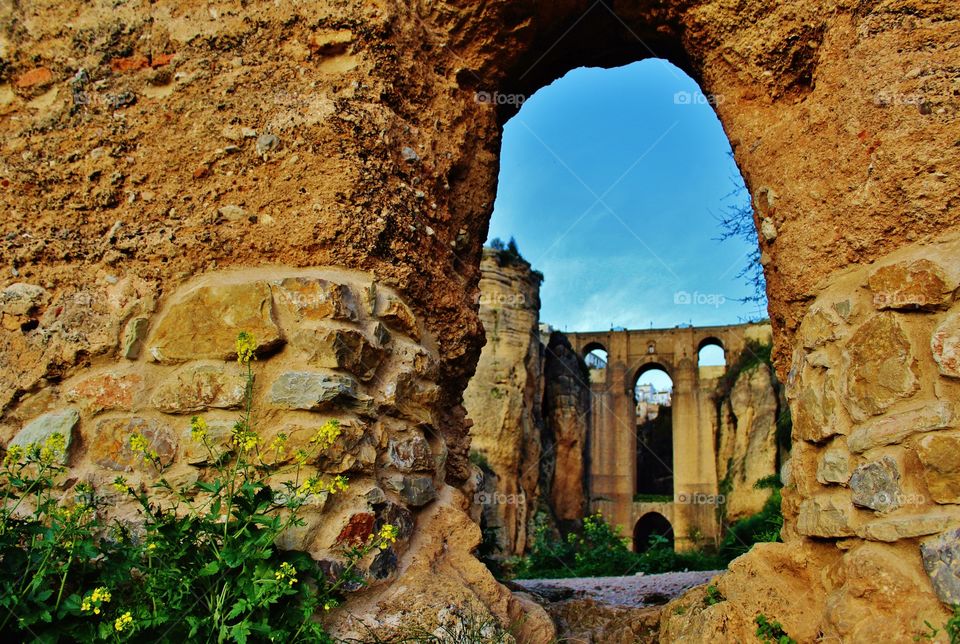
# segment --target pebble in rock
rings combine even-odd
[[[278,147],[281,142],[277,136],[270,134],[263,134],[258,137],[256,143],[256,152],[261,155]]]
[[[406,161],[413,162],[419,160],[419,156],[413,148],[407,146],[402,148],[401,153],[401,158]]]

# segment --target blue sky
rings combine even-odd
[[[647,60],[616,69],[578,68],[530,97],[504,130],[498,193],[488,238],[515,239],[523,256],[546,276],[541,291],[541,319],[564,331],[603,331],[614,326],[632,328],[671,327],[684,322],[696,325],[725,324],[766,316],[765,307],[735,301],[751,291],[737,275],[746,263],[750,245],[740,240],[716,241],[721,232],[716,217],[738,200],[728,196],[742,180],[730,154],[730,145],[714,112],[694,81],[664,60]],[[748,198],[744,190],[738,199],[743,203]]]

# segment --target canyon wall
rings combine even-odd
[[[589,422],[589,391],[579,359],[561,335],[545,329],[541,338],[539,286],[542,278],[524,260],[487,248],[481,264],[480,315],[487,337],[475,373],[464,393],[464,402],[471,424],[471,451],[485,478],[474,498],[483,528],[491,532],[497,558],[523,554],[533,534],[535,514],[542,511],[553,526],[559,521],[574,522],[583,517],[585,509],[585,466],[586,435]]]
[[[754,486],[758,481],[778,474],[778,458],[777,423],[779,408],[779,398],[771,368],[764,361],[739,371],[728,392],[723,392],[718,402],[718,425],[716,461],[717,475],[721,490],[725,497],[724,518],[729,523],[759,512],[770,494],[770,489],[758,489]]]
[[[486,100],[491,96],[527,95],[578,65],[613,66],[656,55],[678,64],[712,99],[754,200],[780,379],[787,385],[795,426],[783,543],[756,547],[717,582],[727,601],[665,612],[662,640],[710,641],[751,637],[758,612],[780,620],[795,639],[910,640],[929,622],[942,625],[959,586],[953,445],[956,392],[954,299],[958,222],[960,14],[948,0],[791,2],[522,0],[413,2],[344,0],[339,2],[153,0],[38,1],[0,4],[0,256],[4,305],[0,342],[0,408],[6,436],[70,425],[87,436],[92,411],[38,419],[69,404],[61,387],[125,364],[143,333],[154,333],[155,316],[202,278],[216,279],[224,269],[307,268],[360,271],[399,297],[434,344],[436,397],[428,403],[434,440],[444,445],[445,467],[434,476],[437,499],[415,512],[409,548],[398,563],[398,580],[357,597],[355,615],[386,623],[447,620],[465,605],[486,607],[507,625],[518,607],[468,553],[481,539],[455,489],[471,477],[468,428],[460,401],[483,344],[477,305],[481,252],[495,195],[501,127],[518,101]],[[532,613],[521,623],[530,641],[546,641],[549,627]],[[85,438],[70,445],[73,460],[92,446]],[[378,460],[390,449],[373,436]]]

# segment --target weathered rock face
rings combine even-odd
[[[949,310],[956,308],[956,252],[942,254],[938,240],[959,226],[955,174],[960,166],[960,131],[955,90],[960,22],[952,5],[941,0],[872,3],[669,1],[663,3],[511,0],[476,3],[379,1],[210,3],[175,0],[117,2],[97,0],[0,4],[0,59],[0,189],[3,310],[0,319],[0,433],[6,438],[61,399],[50,391],[118,356],[136,357],[144,346],[145,320],[188,280],[219,267],[336,266],[369,271],[400,298],[382,312],[406,338],[427,331],[436,343],[435,388],[399,386],[416,394],[394,408],[435,422],[449,452],[447,479],[458,484],[469,477],[467,431],[459,398],[476,362],[482,340],[476,304],[481,249],[494,196],[500,125],[510,113],[495,101],[478,100],[478,92],[529,93],[578,65],[618,65],[652,53],[679,63],[712,96],[756,205],[781,379],[793,365],[795,437],[809,445],[794,455],[795,498],[786,498],[788,550],[807,551],[813,543],[795,534],[799,501],[823,492],[815,475],[826,441],[843,444],[855,424],[875,421],[863,450],[912,451],[918,435],[899,424],[922,406],[958,398]],[[896,352],[885,358],[849,340],[876,316],[860,337],[891,331],[882,341]],[[927,477],[909,457],[901,483],[906,494],[921,494]],[[881,372],[848,374],[846,356],[868,356]],[[888,623],[909,632],[906,608],[883,604]],[[904,280],[872,273],[871,262],[908,269]],[[922,428],[932,435],[953,418],[939,413]],[[812,620],[827,613],[819,594],[807,608]],[[776,569],[756,565],[770,580],[784,577]],[[743,594],[736,600],[744,610],[757,601]],[[882,394],[879,407],[865,399],[873,390]],[[898,295],[895,283],[919,285]],[[888,442],[871,448],[878,430]]]
[[[547,341],[544,365],[544,395],[543,400],[544,418],[543,451],[546,457],[541,461],[541,487],[548,496],[547,506],[560,524],[580,520],[588,511],[586,486],[588,462],[588,432],[590,425],[590,390],[584,374],[583,362],[562,333],[552,332]]]
[[[726,482],[725,517],[729,522],[760,512],[771,490],[755,488],[755,483],[777,473],[778,456],[777,433],[778,396],[770,369],[763,363],[739,373],[727,398],[721,401],[721,426],[718,431],[717,468],[718,479]]]
[[[539,277],[533,275],[528,264],[501,262],[496,251],[486,251],[482,267],[480,310],[487,340],[475,373],[464,393],[464,405],[473,424],[471,431],[471,449],[496,477],[496,489],[494,495],[478,494],[475,500],[481,507],[486,528],[495,531],[498,548],[506,555],[521,554],[526,548],[529,521],[537,504],[543,427],[541,404],[543,392],[543,357],[539,334]]]
[[[477,369],[464,394],[464,403],[471,421],[472,448],[487,477],[475,496],[486,529],[491,531],[501,556],[522,554],[526,548],[536,511],[545,511],[550,520],[575,522],[585,514],[585,455],[590,399],[580,359],[561,334],[548,331],[541,337],[539,290],[540,278],[525,261],[508,259],[495,251],[486,251],[482,265],[480,311],[487,338]]]

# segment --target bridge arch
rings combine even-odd
[[[701,339],[697,345],[698,367],[707,367],[726,366],[728,358],[727,353],[727,348],[724,343],[719,337],[713,336],[708,336]]]
[[[671,522],[664,516],[657,512],[648,512],[639,518],[636,523],[633,530],[633,547],[635,552],[643,552],[649,549],[651,536],[660,536],[668,540],[671,550],[674,546],[674,531]]]
[[[582,352],[582,357],[589,368],[594,369],[605,369],[609,361],[609,353],[606,347],[601,343],[597,341],[592,341],[585,345]]]

